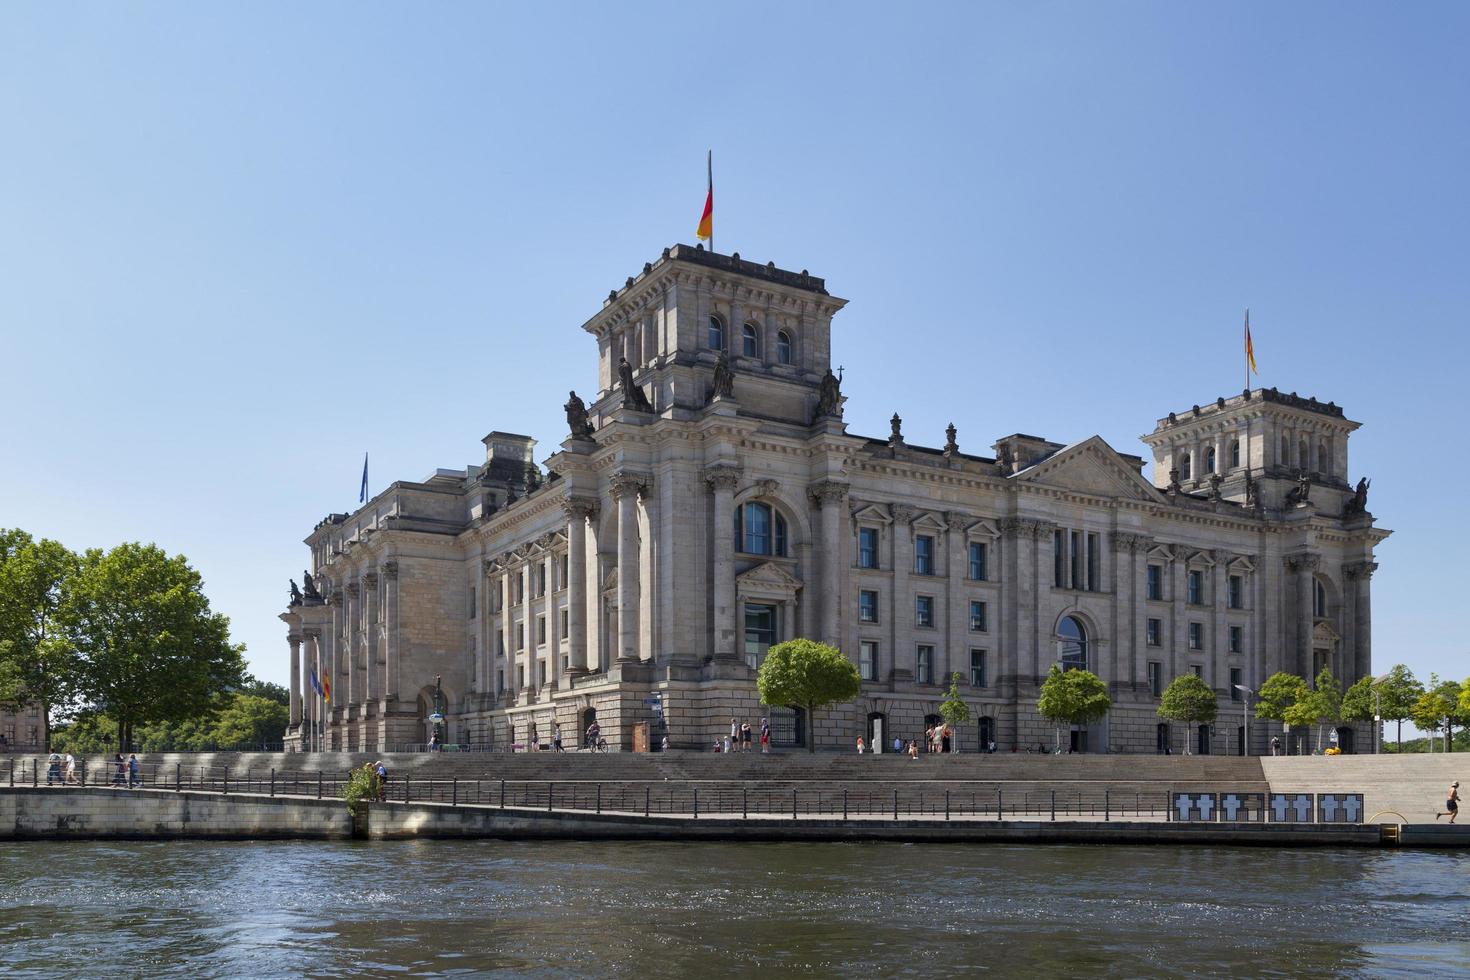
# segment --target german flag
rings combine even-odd
[[[712,178],[712,151],[708,151],[707,166],[708,183],[707,196],[701,217],[696,230],[697,239],[710,241],[712,246],[712,211],[713,201]]]
[[[1258,373],[1254,355],[1249,323],[1249,312],[1247,308],[1245,315],[1244,344],[1246,362],[1250,373]]]

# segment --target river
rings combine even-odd
[[[668,977],[797,976],[1145,976],[1470,977],[1470,854],[1373,850],[1178,847],[410,841],[371,842],[0,843],[0,968],[7,977],[274,977],[387,975]]]

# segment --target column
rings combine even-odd
[[[649,482],[645,482],[637,491],[637,518],[639,522],[638,560],[639,568],[638,658],[644,662],[652,662],[654,655],[654,603],[657,580],[655,576],[654,501]]]
[[[321,718],[321,699],[314,686],[306,699],[303,712],[307,727],[306,739],[303,748],[307,750],[314,750],[318,748],[319,723]],[[319,630],[315,628],[307,628],[301,631],[306,644],[305,657],[305,668],[320,681],[321,676]]]
[[[1230,556],[1225,551],[1217,550],[1211,553],[1214,561],[1212,584],[1215,614],[1212,632],[1212,655],[1213,671],[1212,686],[1217,692],[1223,691],[1227,696],[1231,694],[1228,665],[1229,649],[1227,614],[1228,588],[1228,564]]]
[[[398,598],[399,594],[398,561],[387,561],[381,567],[384,591],[383,600],[383,624],[384,654],[382,695],[385,700],[391,702],[399,698],[399,683],[400,659]]]
[[[1037,521],[1030,526],[1033,543],[1031,552],[1033,564],[1032,576],[1035,583],[1035,589],[1032,596],[1033,605],[1030,611],[1034,639],[1033,664],[1033,676],[1038,687],[1049,672],[1051,665],[1057,662],[1058,654],[1054,623],[1042,614],[1043,603],[1042,598],[1049,594],[1050,584],[1054,582],[1054,563],[1044,557],[1044,542],[1054,541],[1056,525]],[[1064,548],[1070,534],[1064,530],[1063,534]]]
[[[917,510],[911,506],[895,503],[891,508],[893,523],[891,527],[890,556],[893,587],[889,615],[890,656],[894,668],[907,670],[910,680],[917,680],[917,651],[914,639],[915,599],[909,583],[913,567],[912,522],[917,515]]]
[[[842,641],[841,626],[841,612],[843,604],[842,577],[844,549],[842,545],[844,506],[848,490],[845,484],[826,481],[814,486],[809,494],[820,510],[821,532],[821,559],[820,578],[821,598],[819,603],[822,642],[840,647]]]
[[[1289,559],[1297,573],[1297,673],[1311,683],[1315,681],[1312,659],[1312,636],[1314,623],[1313,608],[1313,596],[1314,572],[1319,560],[1317,556],[1303,554]]]
[[[345,680],[340,696],[343,707],[349,707],[362,701],[361,684],[359,677],[359,663],[360,625],[362,604],[360,583],[355,580],[345,583],[343,590],[344,594],[342,628],[343,643],[341,667]]]
[[[618,526],[617,563],[618,644],[616,657],[619,662],[637,661],[638,654],[639,553],[637,519],[637,498],[641,483],[637,478],[627,474],[618,474],[611,482],[612,492],[617,501]]]
[[[501,635],[500,654],[504,660],[505,678],[505,690],[508,701],[513,702],[519,692],[513,630],[514,573],[509,569],[507,559],[503,557],[499,562],[501,593],[500,613],[501,617]]]
[[[1180,659],[1189,657],[1187,630],[1188,614],[1187,599],[1187,549],[1174,545],[1171,549],[1172,556],[1169,568],[1171,593],[1169,597],[1170,605],[1172,648],[1170,652],[1170,675],[1162,680],[1165,688],[1176,678],[1183,675],[1187,669],[1187,663]]]
[[[291,729],[298,729],[301,723],[301,674],[300,651],[302,636],[298,633],[293,632],[287,635],[290,648],[290,685],[289,708],[289,725]]]
[[[1371,576],[1378,566],[1376,562],[1367,561],[1352,567],[1350,580],[1355,587],[1354,602],[1354,644],[1353,657],[1354,671],[1352,678],[1342,678],[1347,683],[1371,674],[1371,595],[1370,584]]]
[[[947,635],[943,657],[944,673],[939,679],[947,686],[951,673],[958,671],[968,678],[968,651],[969,647],[968,596],[965,585],[967,580],[968,546],[966,530],[973,520],[969,515],[951,512],[946,517],[948,532],[946,544],[948,559],[948,578],[945,602],[946,606]]]
[[[524,673],[523,693],[531,700],[538,688],[536,673],[536,639],[533,613],[534,591],[534,564],[528,556],[518,571],[521,583],[522,646],[517,655],[518,662]]]
[[[731,466],[721,466],[706,471],[706,481],[714,494],[713,517],[713,560],[714,658],[723,661],[735,661],[739,659],[736,646],[736,600],[734,578],[734,491],[739,479],[739,468]]]
[[[376,701],[382,697],[382,675],[377,669],[381,623],[381,578],[377,572],[370,572],[364,577],[365,597],[365,625],[363,633],[364,680],[363,689],[364,698],[369,701]]]
[[[546,622],[547,668],[544,686],[554,689],[560,670],[560,646],[558,640],[558,620],[555,597],[557,588],[555,553],[548,548],[541,560],[544,571],[546,586],[542,603]]]
[[[587,606],[587,545],[586,522],[592,511],[592,505],[585,501],[569,500],[563,505],[568,521],[568,626],[569,672],[575,674],[588,672]]]

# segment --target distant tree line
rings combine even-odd
[[[0,704],[12,709],[39,705],[45,745],[52,745],[53,724],[63,723],[57,738],[91,750],[105,744],[129,751],[145,741],[164,749],[216,738],[238,741],[277,741],[257,736],[285,729],[285,692],[277,685],[262,685],[245,674],[242,645],[230,642],[227,618],[211,610],[200,575],[182,555],[171,556],[153,544],[131,543],[74,553],[55,540],[37,539],[20,529],[0,529]]]

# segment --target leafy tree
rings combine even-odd
[[[1341,715],[1344,720],[1367,722],[1374,722],[1375,706],[1375,689],[1372,677],[1364,676],[1354,683],[1343,693]],[[1377,737],[1377,726],[1375,722],[1375,740]]]
[[[1084,725],[1093,723],[1104,717],[1111,706],[1105,684],[1092,672],[1080,669],[1064,671],[1054,663],[1041,687],[1037,710],[1041,716],[1053,722],[1056,732],[1056,745],[1060,748],[1060,729],[1062,725]]]
[[[971,719],[970,709],[960,696],[959,685],[963,676],[958,672],[954,672],[945,699],[939,707],[939,712],[945,723],[956,729],[955,738],[951,741],[955,751],[958,751],[959,738],[958,729]]]
[[[1390,669],[1386,677],[1378,685],[1380,717],[1397,723],[1397,741],[1402,745],[1402,721],[1412,718],[1413,707],[1425,689],[1406,665],[1400,664]]]
[[[1431,674],[1425,690],[1416,700],[1410,717],[1416,726],[1425,732],[1434,733],[1443,731],[1445,735],[1445,751],[1454,751],[1454,725],[1465,724],[1470,720],[1461,715],[1460,702],[1463,691],[1459,683],[1452,681],[1441,681],[1436,674]]]
[[[43,745],[49,745],[53,710],[65,711],[70,704],[76,685],[75,659],[64,637],[58,615],[65,581],[76,571],[77,557],[58,542],[46,539],[38,541],[22,530],[0,528],[0,705],[13,710],[32,703],[39,705],[43,722]]]
[[[1216,719],[1218,708],[1215,693],[1200,677],[1191,671],[1174,679],[1163,692],[1157,712],[1160,717],[1190,725],[1209,724]],[[1185,738],[1185,753],[1189,754],[1189,738]]]
[[[273,700],[258,696],[236,693],[229,705],[220,712],[212,727],[211,736],[216,746],[221,748],[247,744],[256,745],[282,742],[289,715],[288,707]]]
[[[243,682],[238,689],[238,693],[263,698],[289,708],[289,690],[284,686],[273,682],[263,681],[256,678],[251,674],[246,674]]]
[[[1308,686],[1305,680],[1299,676],[1284,672],[1278,672],[1267,679],[1261,686],[1258,696],[1256,715],[1260,718],[1285,722],[1287,710],[1299,702],[1308,692]]]
[[[241,683],[243,676],[242,647],[229,642],[227,617],[212,612],[202,589],[202,579],[182,556],[169,556],[156,546],[127,542],[107,552],[92,548],[81,557],[78,570],[65,587],[59,616],[80,658],[78,692],[91,710],[105,713],[117,722],[120,748],[130,744],[138,727],[151,722],[178,721],[207,713],[228,689]]]
[[[117,744],[117,727],[115,722],[104,715],[86,714],[73,718],[70,723],[58,726],[52,734],[51,750],[79,754],[101,752]]]
[[[1322,750],[1325,729],[1341,721],[1343,697],[1340,684],[1328,668],[1324,667],[1317,677],[1315,687],[1308,691],[1283,713],[1283,720],[1295,727],[1318,726],[1317,749]]]
[[[860,693],[861,681],[857,667],[835,647],[805,638],[798,638],[777,644],[769,649],[757,675],[757,687],[763,703],[774,706],[795,706],[805,710],[808,720],[808,750],[814,752],[814,714],[817,709],[855,698]]]

